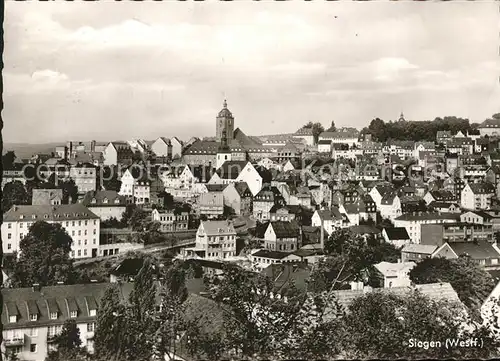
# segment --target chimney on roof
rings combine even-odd
[[[40,292],[41,288],[40,284],[36,283],[35,282],[32,286],[32,291],[35,292]]]
[[[17,211],[18,209],[19,208],[15,205],[13,205],[12,209],[13,207],[13,211]]]

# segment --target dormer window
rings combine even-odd
[[[96,316],[96,309],[92,309],[90,310],[89,311],[89,316]]]
[[[9,316],[9,322],[12,323],[16,323],[17,321],[17,315],[11,315],[13,316]]]
[[[36,215],[33,214],[32,217],[32,219],[36,219],[37,218]]]
[[[30,314],[30,321],[31,321],[33,322],[38,320],[38,314]]]
[[[97,201],[94,197],[91,202],[93,204],[97,203]]]
[[[58,317],[58,313],[56,312],[51,312],[50,315],[50,319],[52,320],[56,320]]]
[[[107,204],[108,203],[108,199],[106,198],[104,198],[103,201],[104,204]]]
[[[78,313],[77,311],[71,311],[70,314],[70,318],[76,318]]]

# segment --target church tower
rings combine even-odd
[[[228,142],[227,134],[225,129],[222,130],[222,135],[221,144],[218,149],[216,157],[216,169],[220,168],[224,162],[233,160],[232,159],[232,155]]]
[[[222,131],[225,130],[227,139],[229,144],[233,138],[234,130],[234,118],[232,114],[228,109],[226,100],[224,99],[223,108],[218,114],[216,118],[216,141],[221,143],[223,136]]]

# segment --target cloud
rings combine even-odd
[[[373,116],[392,120],[403,109],[412,119],[427,119],[450,112],[480,120],[498,111],[498,67],[496,17],[491,4],[369,4],[286,3],[243,3],[230,7],[225,4],[159,4],[119,3],[46,4],[7,2],[6,7],[4,72],[6,103],[5,139],[58,139],[82,137],[112,138],[172,136],[213,135],[215,114],[220,110],[222,97],[227,97],[238,126],[248,134],[294,131],[305,122],[311,120],[363,127]],[[22,131],[32,123],[34,118],[46,125],[35,134]],[[15,124],[8,124],[9,119],[17,119]]]

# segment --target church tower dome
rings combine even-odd
[[[222,133],[224,129],[226,132],[226,136],[229,142],[233,139],[234,135],[234,119],[233,115],[227,106],[227,102],[228,101],[224,100],[222,110],[218,114],[216,118],[216,141],[221,143],[223,135]]]

